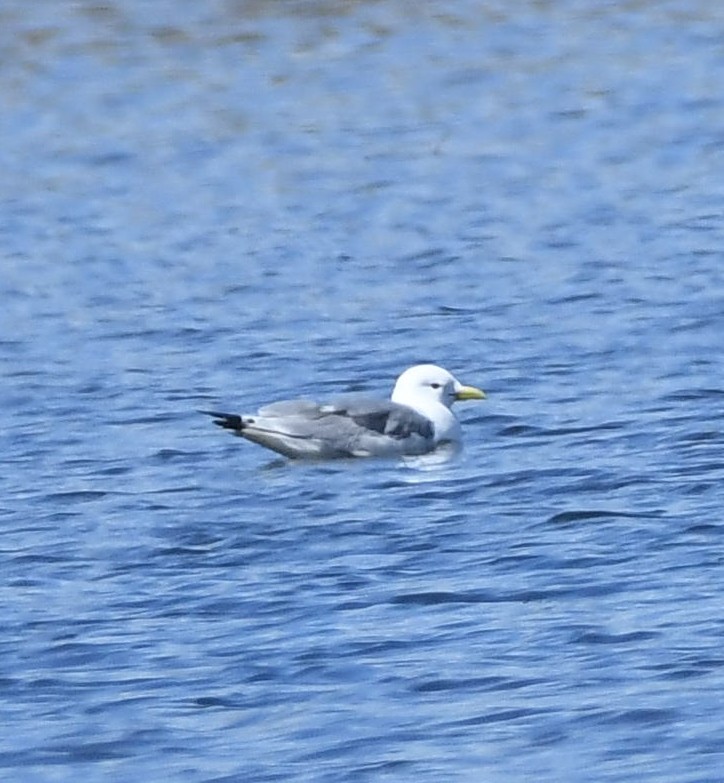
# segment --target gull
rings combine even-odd
[[[421,364],[407,369],[397,379],[390,400],[379,400],[358,395],[345,395],[327,402],[319,403],[304,399],[276,402],[260,408],[256,414],[233,414],[214,411],[200,411],[214,418],[214,423],[232,433],[292,459],[326,459],[364,457],[402,457],[428,454],[443,446],[459,447],[462,435],[460,425],[450,407],[458,400],[485,400],[485,393],[476,387],[463,385],[447,370],[433,364]]]

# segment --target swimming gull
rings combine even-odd
[[[380,400],[354,395],[346,395],[325,403],[302,400],[281,401],[260,408],[257,414],[231,414],[212,411],[201,411],[214,418],[214,423],[239,436],[293,459],[322,459],[352,457],[400,457],[426,454],[445,444],[456,446],[462,441],[460,424],[450,408],[458,400],[477,400],[486,398],[484,392],[477,388],[463,385],[447,370],[431,364],[412,366],[401,374],[397,380],[390,400]]]

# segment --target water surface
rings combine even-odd
[[[449,3],[55,2],[9,0],[0,10],[1,165],[0,398],[2,466],[0,601],[0,777],[15,781],[477,781],[719,782],[724,761],[722,562],[724,259],[722,149],[724,137],[724,10],[711,3]],[[210,426],[197,408],[249,409],[273,399],[354,391],[386,395],[402,368],[433,360],[489,393],[485,404],[459,406],[467,445],[461,458],[428,471],[390,462],[289,465]]]

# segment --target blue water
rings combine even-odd
[[[720,783],[724,776],[724,356],[724,6],[702,0],[618,4],[598,2],[226,2],[5,0],[0,7],[0,374],[0,779],[11,781],[320,782],[387,781]],[[247,410],[273,399],[357,391],[386,395],[403,367],[433,360],[489,393],[486,403],[459,405],[467,447],[458,460],[426,471],[390,462],[290,465],[211,426],[197,408]]]

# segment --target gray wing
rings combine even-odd
[[[329,457],[422,454],[434,448],[434,428],[432,422],[408,407],[390,402],[349,395],[321,404],[306,400],[293,400],[274,403],[261,408],[256,415],[238,416],[217,414],[217,424],[232,430],[239,435],[292,458],[325,458]]]
[[[414,435],[427,440],[432,440],[434,436],[434,428],[432,422],[412,409],[396,403],[357,396],[337,398],[327,405],[320,406],[320,410],[331,415],[349,418],[358,426],[368,431],[400,440]]]

